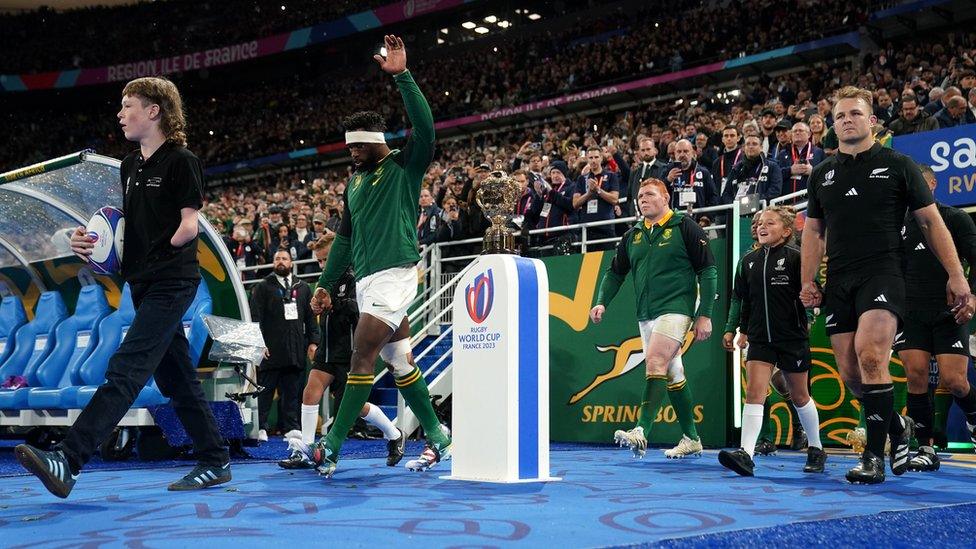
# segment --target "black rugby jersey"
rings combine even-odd
[[[838,153],[815,167],[810,175],[807,217],[823,220],[826,235],[827,277],[838,275],[875,274],[902,275],[901,257],[902,253],[901,233],[906,213],[931,205],[935,201],[917,166],[911,158],[875,143],[872,148],[856,156]]]
[[[948,308],[946,301],[946,290],[948,275],[929,245],[914,216],[910,214],[906,216],[903,232],[904,270],[906,282],[906,304],[910,310],[944,310]],[[962,263],[969,266],[970,287],[976,279],[976,225],[967,213],[957,208],[939,204],[938,209],[953,239],[957,252]]]

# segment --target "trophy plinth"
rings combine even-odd
[[[490,173],[488,178],[480,187],[477,193],[476,200],[486,217],[491,222],[491,226],[486,230],[483,242],[483,254],[516,254],[515,238],[513,233],[505,226],[511,219],[521,191],[518,183],[503,171],[498,170]]]

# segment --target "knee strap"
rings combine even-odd
[[[408,337],[394,342],[390,342],[381,349],[380,354],[381,359],[386,363],[392,366],[395,377],[401,377],[411,373],[415,367],[407,360],[412,351]]]
[[[680,349],[673,359],[669,363],[667,369],[668,386],[673,386],[681,383],[685,381],[685,377],[683,364]]]

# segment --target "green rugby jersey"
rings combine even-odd
[[[344,198],[345,210],[325,268],[317,285],[330,291],[351,262],[356,281],[385,269],[416,263],[420,259],[417,236],[418,203],[422,180],[433,156],[435,134],[431,109],[408,70],[394,77],[405,104],[406,112],[412,126],[412,133],[402,150],[395,149],[375,166],[357,171],[348,180]]]
[[[634,286],[637,303],[636,311],[638,320],[652,320],[666,313],[682,314],[693,318],[697,316],[710,317],[716,300],[717,270],[705,233],[691,218],[680,212],[674,212],[648,229],[642,219],[626,233],[618,244],[614,258],[606,270],[599,285],[597,304],[606,306],[618,292],[626,276],[630,273]],[[697,312],[695,306],[700,284],[701,297]]]

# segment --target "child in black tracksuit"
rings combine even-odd
[[[747,375],[747,393],[742,418],[741,449],[720,452],[719,459],[723,465],[744,476],[753,476],[753,454],[762,423],[764,403],[770,379],[776,368],[785,372],[800,421],[809,438],[808,457],[804,472],[823,472],[826,458],[819,436],[819,420],[815,404],[809,395],[808,374],[811,366],[808,336],[808,322],[805,309],[800,300],[800,250],[790,244],[793,237],[795,214],[790,207],[773,206],[763,212],[758,222],[757,235],[761,246],[744,256],[734,282],[734,292],[741,301],[739,348],[748,348],[746,361]]]

